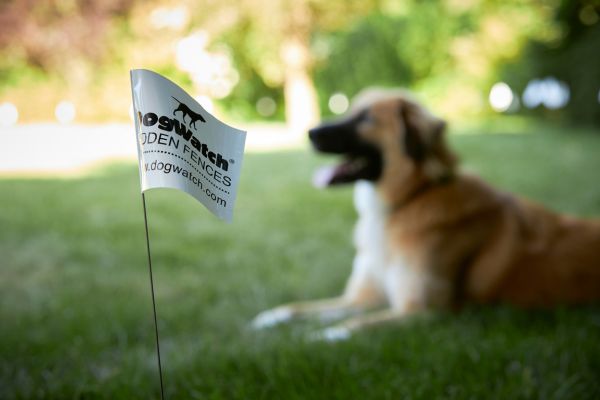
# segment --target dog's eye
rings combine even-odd
[[[357,129],[360,134],[366,134],[371,131],[375,128],[375,124],[373,119],[369,118],[368,118],[359,122]]]
[[[367,134],[375,129],[376,129],[379,124],[378,120],[372,116],[365,114],[361,120],[358,124],[357,129],[358,127],[358,132],[362,134]]]

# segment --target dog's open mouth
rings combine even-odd
[[[367,117],[366,111],[355,116],[344,119],[340,122],[326,123],[310,130],[308,135],[315,150],[321,153],[342,156],[343,161],[334,166],[324,167],[315,172],[313,182],[316,187],[326,187],[334,185],[352,183],[359,180],[369,180],[374,181],[378,179],[383,168],[382,154],[378,147],[362,139],[359,134],[357,128]]]
[[[313,176],[313,184],[317,187],[322,188],[334,185],[354,182],[363,179],[374,179],[378,176],[380,169],[380,162],[376,157],[360,156],[348,156],[342,162],[336,165],[322,167],[317,170]]]

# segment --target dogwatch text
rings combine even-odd
[[[151,71],[138,69],[131,71],[131,81],[140,175],[142,191],[154,188],[172,188],[182,190],[195,198],[221,219],[231,222],[245,145],[246,132],[231,127],[218,120],[201,107],[198,103],[181,88],[166,78]]]

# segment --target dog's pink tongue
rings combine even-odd
[[[336,166],[326,166],[318,169],[313,175],[312,183],[315,187],[320,188],[324,188],[328,186],[332,180],[335,174]]]

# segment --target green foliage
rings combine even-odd
[[[226,44],[231,48],[240,77],[240,81],[232,94],[222,102],[224,108],[236,118],[265,119],[257,114],[255,104],[262,97],[268,97],[274,100],[277,105],[276,112],[270,119],[282,120],[285,114],[284,87],[290,82],[287,72],[290,67],[283,58],[284,44],[292,38],[297,40],[307,47],[311,32],[320,29],[328,32],[345,27],[354,20],[364,15],[377,4],[373,0],[354,0],[350,1],[344,0],[314,1],[310,0],[264,0],[240,3],[234,0],[229,2],[223,2],[222,7],[237,17],[235,27],[219,32],[216,40]],[[313,55],[308,54],[307,59],[302,61],[303,68],[309,69]]]
[[[321,106],[325,111],[329,96],[338,91],[351,96],[366,86],[402,86],[414,89],[429,99],[436,110],[447,116],[466,119],[484,115],[492,111],[486,105],[487,90],[497,79],[497,68],[518,58],[521,49],[527,39],[551,34],[555,28],[545,22],[547,8],[541,4],[526,5],[518,1],[509,1],[500,3],[486,2],[474,2],[472,7],[461,7],[455,2],[432,1],[428,2],[409,2],[401,12],[391,13],[384,7],[377,12],[372,13],[347,29],[336,32],[318,32],[314,40],[316,53],[320,55],[320,61],[315,70],[315,82],[320,94]]]
[[[406,86],[420,93],[436,112],[450,118],[466,120],[493,115],[487,101],[488,89],[499,80],[505,80],[520,93],[530,79],[552,75],[568,83],[571,88],[571,103],[562,111],[534,110],[523,114],[597,125],[600,118],[598,102],[600,59],[597,44],[600,39],[600,6],[597,0],[545,0],[534,2],[508,0],[500,2],[477,0],[394,1],[390,0],[326,0],[181,1],[190,14],[188,23],[176,29],[160,28],[151,24],[152,13],[161,7],[172,7],[169,1],[91,0],[84,5],[71,1],[38,2],[30,6],[28,0],[11,0],[0,5],[0,101],[12,100],[22,112],[21,121],[54,119],[53,110],[58,100],[69,99],[78,105],[78,121],[127,120],[129,107],[128,70],[133,67],[151,68],[165,74],[188,89],[193,87],[192,78],[176,67],[174,49],[178,40],[200,29],[208,33],[212,46],[224,46],[230,51],[240,81],[229,96],[216,103],[235,120],[266,119],[257,113],[256,102],[264,96],[275,100],[276,110],[271,119],[282,120],[285,114],[284,87],[290,80],[285,73],[291,69],[282,58],[283,43],[295,37],[310,51],[302,67],[313,76],[322,112],[329,113],[327,103],[332,93],[341,92],[351,96],[366,86]]]
[[[315,72],[315,83],[321,95],[322,109],[327,110],[327,102],[330,95],[339,91],[351,96],[366,87],[373,86],[396,87],[400,86],[413,87],[425,80],[446,72],[443,68],[450,65],[452,61],[447,51],[453,32],[461,26],[460,19],[455,20],[443,17],[443,8],[432,4],[418,8],[408,16],[391,16],[375,13],[363,19],[347,31],[316,35],[315,43],[328,48]]]
[[[346,342],[331,344],[305,341],[306,335],[324,326],[318,321],[305,321],[267,331],[253,332],[247,325],[255,313],[286,301],[330,296],[340,292],[352,262],[351,230],[354,219],[349,188],[320,191],[309,186],[311,172],[320,164],[332,162],[304,151],[246,155],[234,222],[230,226],[219,222],[186,194],[170,191],[150,191],[147,195],[166,394],[169,399],[276,399],[389,398],[594,399],[600,397],[600,346],[598,306],[524,312],[507,307],[469,308],[458,314],[433,313],[357,334]],[[0,179],[0,339],[0,399],[158,399],[158,379],[137,167],[133,163],[106,168],[81,179]],[[535,126],[525,135],[455,135],[451,139],[466,165],[502,188],[525,194],[555,208],[581,215],[600,215],[600,195],[596,171],[600,170],[600,137],[589,131],[569,130],[567,135],[555,128]]]
[[[316,42],[330,49],[315,72],[315,82],[318,90],[325,95],[320,96],[324,103],[321,109],[326,109],[327,96],[342,90],[351,96],[367,86],[386,86],[407,85],[412,81],[414,74],[407,62],[399,57],[397,47],[401,33],[402,22],[391,18],[379,15],[373,15],[360,22],[351,32],[341,32],[316,38]]]
[[[588,125],[600,125],[600,72],[600,52],[597,47],[600,42],[600,3],[596,1],[563,0],[553,16],[555,23],[562,27],[562,34],[551,40],[532,40],[525,49],[522,59],[518,63],[506,66],[503,72],[504,79],[515,87],[521,93],[531,79],[553,76],[568,84],[570,91],[570,100],[565,109],[557,111],[546,110],[542,106],[528,113],[532,115],[555,118],[563,117],[573,123]],[[596,22],[586,24],[582,18],[582,11],[587,8]]]
[[[7,58],[0,59],[0,75],[2,78],[0,84],[2,88],[13,88],[23,84],[43,84],[47,78],[46,74],[40,69],[28,64],[22,60],[13,58]]]
[[[233,59],[240,77],[239,82],[234,89],[231,94],[221,105],[231,118],[241,121],[245,120],[268,119],[282,121],[284,118],[285,109],[283,105],[283,93],[279,85],[270,85],[264,81],[256,67],[252,57],[257,57],[254,53],[255,50],[239,36],[245,37],[248,33],[248,27],[241,26],[237,31],[227,33],[221,40],[224,43],[237,43],[239,46],[234,46]],[[263,97],[274,99],[276,106],[275,114],[267,118],[257,115],[256,104]]]

